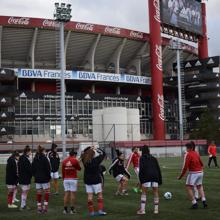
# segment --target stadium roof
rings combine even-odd
[[[149,34],[131,30],[115,27],[79,22],[71,21],[65,25],[65,42],[66,64],[67,69],[72,69],[92,71],[112,72],[119,73],[122,71],[132,74],[145,75],[150,73],[150,63]],[[14,68],[32,68],[55,69],[59,67],[59,36],[58,25],[54,20],[35,18],[0,16],[0,66]],[[163,63],[165,72],[171,70],[172,64],[176,59],[175,51],[169,50],[169,38],[163,38]],[[187,44],[183,44],[183,52],[182,56],[184,60],[194,58],[197,54],[197,48],[191,46]]]

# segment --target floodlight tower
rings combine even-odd
[[[65,63],[64,42],[64,24],[70,21],[71,17],[71,4],[67,4],[67,5],[64,3],[58,4],[60,3],[55,3],[55,10],[54,17],[57,22],[59,22],[60,26],[59,25],[60,31],[60,39],[59,37],[60,45],[60,66],[61,72],[60,70],[61,90],[61,132],[62,144],[63,158],[65,158],[66,154],[66,130],[65,111],[65,72],[66,68]]]

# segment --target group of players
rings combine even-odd
[[[46,213],[48,209],[48,205],[50,192],[50,180],[52,179],[56,195],[58,195],[58,184],[60,159],[57,150],[57,145],[53,143],[51,149],[47,154],[43,147],[39,145],[36,153],[31,163],[30,157],[32,152],[29,146],[26,146],[21,157],[17,151],[13,152],[7,161],[6,172],[6,183],[8,190],[8,208],[19,208],[15,203],[17,189],[19,184],[21,190],[21,201],[20,210],[29,209],[26,203],[28,194],[30,189],[31,179],[33,175],[36,185],[37,213]],[[88,211],[90,216],[102,215],[106,215],[104,208],[103,192],[104,182],[104,174],[106,170],[102,163],[106,156],[105,152],[101,149],[92,146],[85,149],[82,153],[79,159],[77,159],[77,152],[73,149],[71,149],[67,158],[62,161],[62,175],[64,190],[64,214],[70,213],[71,214],[76,213],[76,206],[75,202],[78,183],[78,179],[77,172],[81,170],[80,161],[84,166],[84,180],[87,196]],[[125,156],[120,150],[116,150],[116,156],[109,168],[109,172],[115,179],[118,184],[116,195],[128,195],[127,184],[130,177],[128,170],[131,163],[133,163],[134,170],[137,175],[138,184],[134,189],[135,192],[141,191],[140,209],[136,213],[140,215],[145,214],[145,209],[149,187],[153,189],[154,199],[154,213],[159,214],[159,193],[158,188],[162,183],[162,177],[160,167],[156,158],[150,154],[149,146],[142,146],[140,155],[138,148],[133,148],[130,156],[125,166]],[[195,150],[195,146],[194,142],[189,142],[186,146],[187,151],[185,155],[184,163],[182,171],[178,179],[182,178],[188,170],[188,174],[186,182],[186,186],[188,194],[192,202],[192,209],[198,209],[198,202],[196,197],[200,197],[205,209],[207,206],[205,195],[203,188],[203,164],[198,153]],[[95,212],[93,195],[97,195],[97,212]],[[196,196],[193,190],[198,191],[199,196]],[[71,208],[68,210],[68,205]]]

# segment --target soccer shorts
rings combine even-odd
[[[102,192],[102,185],[100,182],[99,184],[87,185],[86,183],[86,192],[89,193],[95,193],[96,194]]]
[[[50,188],[50,183],[36,183],[36,188],[37,190],[41,189],[45,190]]]
[[[75,192],[77,191],[78,181],[77,179],[64,179],[63,183],[64,189],[65,192],[69,192],[67,191],[71,192]]]
[[[13,189],[14,189],[18,186],[16,185],[7,185],[7,188],[12,190]]]
[[[191,186],[197,186],[202,185],[203,181],[203,172],[200,172],[196,173],[190,172],[187,177],[186,181],[186,185]]]
[[[124,175],[120,174],[116,176],[115,179],[118,183],[119,182],[123,179]]]
[[[51,178],[54,179],[59,179],[59,173],[57,172],[51,172]]]
[[[23,192],[24,191],[30,190],[30,184],[28,185],[23,185],[21,184],[20,186]]]
[[[141,185],[146,188],[152,188],[150,187],[157,188],[158,187],[158,183],[156,182],[146,182]]]

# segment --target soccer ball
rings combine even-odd
[[[172,197],[172,193],[171,192],[167,192],[164,194],[164,198],[167,200],[171,199]]]

